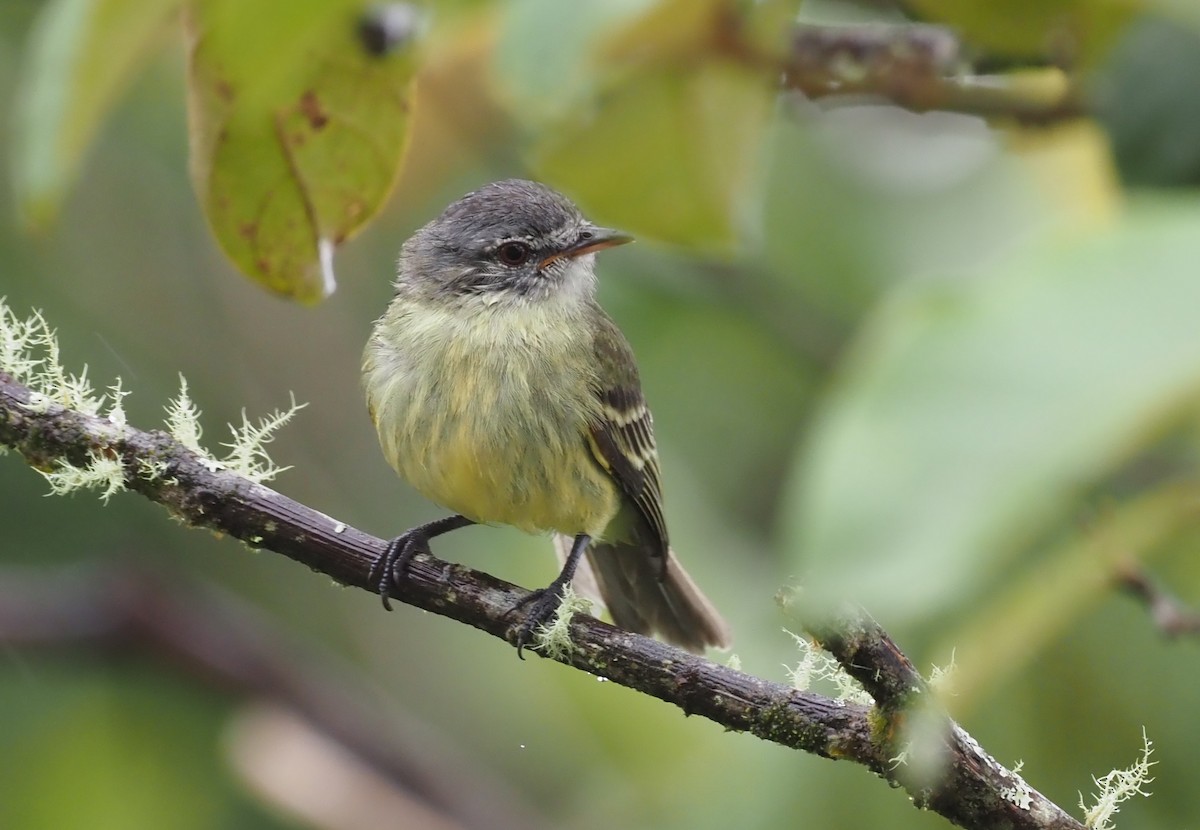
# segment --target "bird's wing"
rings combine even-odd
[[[593,455],[633,503],[657,539],[659,551],[665,560],[669,544],[662,506],[661,476],[651,414],[645,403],[631,349],[615,325],[605,315],[594,338],[600,388],[596,391],[601,403],[598,419],[590,426],[588,439]]]

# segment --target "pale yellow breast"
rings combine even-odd
[[[618,509],[617,487],[593,459],[586,442],[587,423],[597,415],[598,403],[593,390],[589,336],[579,321],[540,309],[419,309],[396,302],[377,326],[364,358],[364,379],[370,406],[385,456],[398,472],[426,497],[478,522],[510,524],[527,531],[601,534]]]

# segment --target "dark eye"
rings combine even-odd
[[[527,245],[517,242],[509,242],[500,246],[497,250],[497,257],[500,262],[508,266],[519,266],[525,263],[530,257],[530,249]]]

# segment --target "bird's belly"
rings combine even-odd
[[[439,437],[427,443],[425,453],[414,453],[399,471],[413,486],[429,498],[478,522],[510,524],[528,532],[555,531],[572,535],[584,532],[599,537],[618,508],[616,486],[591,458],[581,435],[576,447],[556,447],[550,436],[531,433],[517,440],[505,430],[493,429],[490,421],[501,421],[481,411],[480,416],[443,424]]]
[[[529,532],[601,535],[620,505],[616,484],[592,457],[586,438],[589,420],[594,419],[598,402],[587,378],[556,369],[554,361],[515,359],[512,350],[476,348],[460,339],[440,349],[394,351],[373,354],[366,370],[378,373],[368,385],[372,411],[384,453],[398,473],[426,497],[477,522],[512,525]]]

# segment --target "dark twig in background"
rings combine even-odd
[[[0,645],[9,648],[145,654],[229,694],[282,704],[318,732],[340,743],[408,799],[417,801],[422,811],[436,813],[446,826],[484,830],[521,830],[545,826],[515,793],[452,747],[447,737],[381,703],[379,698],[345,680],[358,675],[351,667],[291,640],[268,619],[220,590],[177,572],[162,578],[136,566],[117,566],[105,569],[0,571]],[[393,809],[390,820],[400,820]]]
[[[763,739],[826,757],[854,761],[908,790],[916,803],[964,827],[1048,828],[1080,830],[1084,826],[993,760],[969,736],[943,716],[945,751],[935,772],[914,780],[903,759],[911,733],[893,728],[907,713],[906,703],[934,706],[907,659],[871,619],[858,613],[809,627],[877,698],[877,711],[761,679],[579,614],[569,626],[574,649],[556,660],[673,704],[736,731],[748,731]],[[288,556],[344,584],[370,590],[368,574],[386,543],[230,472],[214,470],[167,434],[118,427],[108,420],[53,406],[31,408],[29,390],[0,373],[0,443],[17,449],[30,464],[46,469],[65,459],[82,465],[93,452],[122,461],[127,488],[160,503],[192,525],[220,530],[249,544]],[[413,562],[394,599],[452,618],[511,642],[515,620],[509,613],[529,592],[492,576],[424,555]],[[161,473],[151,478],[143,476],[148,461]]]
[[[1188,607],[1151,578],[1144,568],[1134,560],[1130,559],[1118,565],[1115,576],[1117,584],[1141,601],[1147,608],[1156,627],[1166,636],[1172,638],[1182,636],[1200,634],[1200,613]]]

